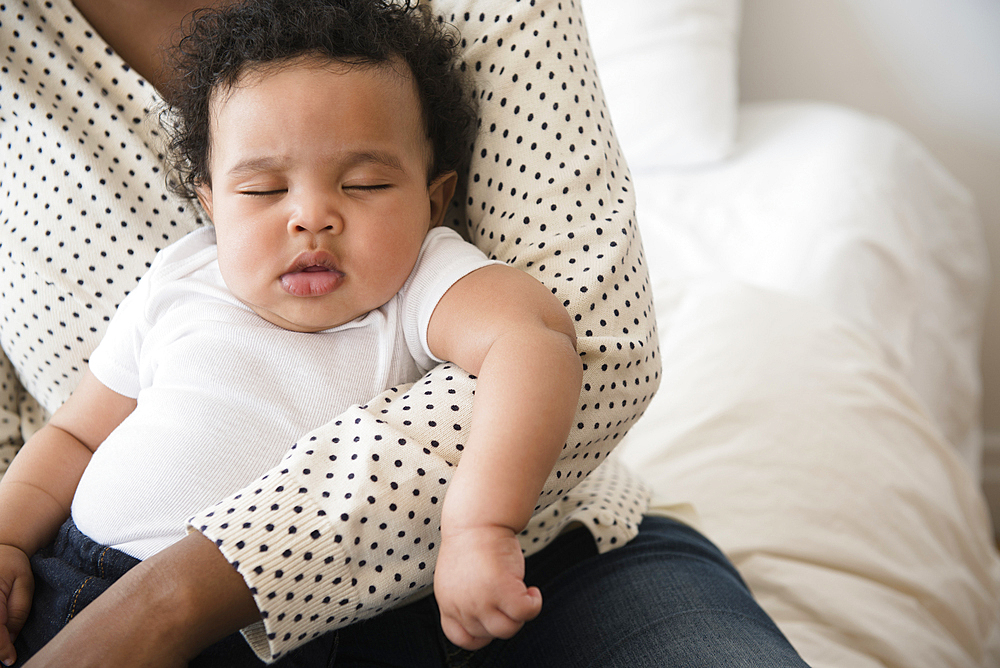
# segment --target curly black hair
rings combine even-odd
[[[398,57],[409,67],[419,93],[427,135],[434,152],[428,181],[451,170],[461,170],[467,159],[476,130],[476,111],[469,83],[459,57],[460,39],[456,30],[431,16],[416,0],[245,0],[227,7],[195,11],[185,22],[178,45],[169,56],[174,77],[163,92],[167,107],[161,118],[169,138],[168,164],[173,188],[184,197],[194,198],[197,186],[211,183],[208,168],[211,96],[234,86],[249,67],[286,61],[305,55],[358,64],[385,64]]]

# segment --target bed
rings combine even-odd
[[[982,230],[969,195],[920,144],[889,122],[838,106],[807,101],[739,104],[736,80],[739,0],[583,0],[584,14],[616,133],[629,161],[656,312],[662,367],[661,385],[647,412],[626,437],[617,454],[653,487],[655,508],[695,523],[730,556],[760,601],[809,664],[818,668],[1000,666],[1000,565],[980,484],[982,445],[978,356],[989,273]]]

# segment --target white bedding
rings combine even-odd
[[[978,352],[988,283],[988,268],[983,233],[971,198],[920,145],[893,125],[843,108],[815,103],[760,103],[741,107],[737,142],[732,159],[700,170],[632,171],[636,183],[638,216],[655,285],[666,285],[680,276],[725,275],[756,285],[807,297],[834,310],[875,337],[888,363],[909,379],[928,410],[978,478],[982,450],[979,408],[980,385]]]
[[[970,199],[919,146],[891,126],[844,110],[820,105],[787,104],[743,107],[734,158],[710,168],[634,174],[642,231],[655,295],[663,369],[659,393],[621,447],[622,457],[654,486],[657,504],[671,512],[689,505],[699,526],[731,557],[765,608],[813,667],[963,668],[1000,666],[1000,566],[978,481],[978,339],[987,271],[979,227]]]

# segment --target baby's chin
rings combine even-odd
[[[333,314],[325,312],[319,305],[314,303],[310,304],[310,298],[299,298],[305,303],[292,308],[268,308],[247,304],[256,314],[268,322],[289,331],[308,333],[314,333],[332,329],[356,319],[361,314]]]

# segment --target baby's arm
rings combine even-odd
[[[62,407],[55,412],[50,421],[25,443],[0,482],[0,662],[9,665],[15,658],[12,641],[23,625],[30,608],[33,584],[28,557],[53,540],[59,528],[69,515],[73,495],[92,454],[104,439],[135,407],[135,401],[114,392],[102,385],[88,370],[75,391]]]
[[[434,311],[428,329],[428,346],[437,357],[452,361],[478,377],[471,431],[466,450],[446,494],[442,515],[442,541],[433,582],[445,633],[454,643],[467,649],[478,649],[496,637],[509,638],[541,610],[541,596],[536,588],[527,589],[523,581],[524,561],[517,536],[531,518],[541,490],[567,438],[578,405],[583,368],[575,347],[575,332],[569,315],[556,298],[534,278],[508,266],[494,265],[472,272],[449,289]]]

